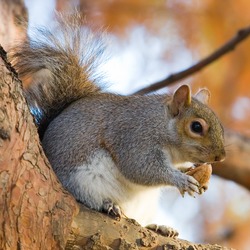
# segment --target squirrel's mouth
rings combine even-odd
[[[198,167],[204,164],[200,163],[194,163],[193,165],[194,167]]]
[[[193,165],[195,168],[203,165],[210,165],[214,163],[217,163],[215,162],[203,162],[203,161],[199,163],[194,163]]]
[[[194,162],[193,167],[196,168],[205,164],[208,164],[206,163],[195,163]]]
[[[198,167],[204,165],[212,164],[212,162],[209,162],[199,161],[199,163],[194,163],[193,165],[194,167]]]
[[[196,158],[194,162],[193,161],[193,166],[196,167],[206,164],[210,164],[210,162],[206,162],[200,159]]]

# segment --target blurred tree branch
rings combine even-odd
[[[221,47],[208,56],[192,66],[184,70],[168,76],[168,77],[161,81],[152,84],[135,92],[134,94],[139,94],[141,95],[149,93],[160,89],[170,85],[177,81],[178,81],[195,73],[199,71],[216,60],[232,50],[240,43],[250,35],[250,27],[247,27],[247,28],[239,30],[233,38],[227,42]]]

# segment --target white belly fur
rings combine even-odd
[[[144,226],[152,222],[152,220],[155,215],[156,210],[160,193],[160,187],[148,187],[139,185],[132,183],[122,175],[109,155],[105,150],[100,150],[88,162],[83,165],[78,167],[78,170],[75,175],[71,176],[70,180],[76,182],[78,192],[84,197],[90,197],[92,204],[96,205],[92,207],[96,209],[101,208],[104,199],[110,198],[114,203],[118,204],[126,216],[134,219]]]

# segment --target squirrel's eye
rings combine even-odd
[[[198,121],[193,121],[191,124],[190,129],[191,127],[192,132],[200,134],[202,134],[203,130],[202,124]]]

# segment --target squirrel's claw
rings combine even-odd
[[[192,176],[188,176],[188,183],[189,183],[187,192],[192,196],[194,192],[198,194],[200,194],[200,190],[199,189],[200,185],[198,181],[194,178]]]
[[[117,220],[120,220],[122,216],[122,212],[120,208],[117,204],[115,204],[109,199],[105,199],[103,202],[103,211],[109,215]]]
[[[199,194],[201,195],[208,189],[208,185],[202,185],[204,186],[200,187],[200,189],[199,192],[200,190]]]

